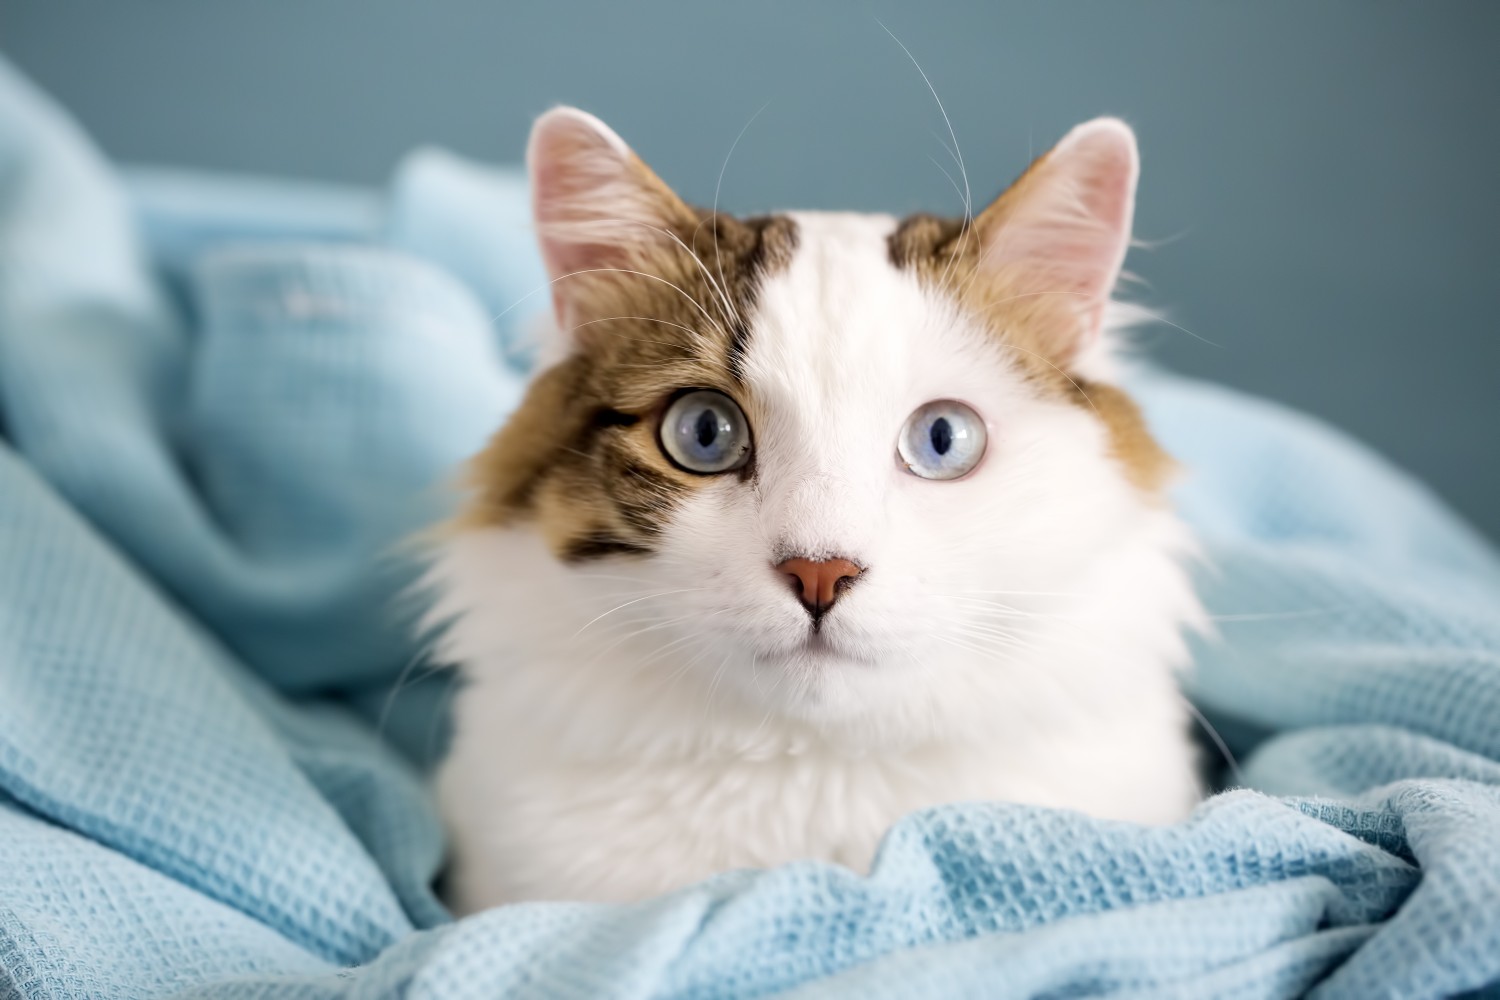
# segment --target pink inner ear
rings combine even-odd
[[[579,270],[600,265],[610,242],[609,226],[611,205],[629,170],[631,153],[622,141],[600,121],[575,109],[559,108],[542,116],[533,129],[527,156],[531,177],[534,220],[544,261],[553,279]]]
[[[1109,296],[1117,281],[1129,242],[1138,164],[1133,132],[1118,120],[1101,119],[1076,127],[1013,192],[1019,199],[993,235],[985,257],[990,266],[1018,269],[1027,275],[1026,285],[1035,285],[1035,293],[1075,295],[1084,321],[1083,343],[1098,335]]]
[[[534,220],[542,257],[553,282],[554,305],[559,322],[565,329],[573,325],[569,309],[569,275],[600,269],[631,266],[632,248],[659,240],[676,198],[602,121],[577,109],[559,108],[545,114],[534,126],[527,156],[531,176]]]

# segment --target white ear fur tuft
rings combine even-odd
[[[1082,322],[1079,339],[1058,352],[1069,357],[1098,336],[1130,242],[1139,161],[1134,133],[1122,120],[1101,117],[1075,127],[1051,151],[1036,161],[1027,173],[980,216],[986,267],[1024,273],[1026,286],[1035,290],[1024,294],[1065,295],[1075,297]]]

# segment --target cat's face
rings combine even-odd
[[[619,656],[638,668],[699,672],[749,704],[811,720],[856,717],[922,701],[922,692],[979,658],[1002,678],[1056,598],[1105,570],[1111,549],[1154,512],[1168,467],[1124,393],[1101,380],[1103,312],[1127,245],[1136,168],[1133,138],[1123,124],[1101,121],[1077,129],[968,227],[935,219],[812,213],[739,220],[686,207],[601,122],[564,108],[539,121],[530,152],[537,220],[564,341],[516,414],[475,464],[477,494],[465,525],[539,534],[553,556],[534,586],[555,602],[547,623],[523,622],[590,656]]]

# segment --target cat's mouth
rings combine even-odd
[[[837,652],[815,623],[811,628],[802,645],[803,651],[814,654],[837,655]]]
[[[813,625],[809,630],[805,638],[795,649],[796,654],[818,661],[837,661],[870,664],[873,660],[831,639],[825,631]]]

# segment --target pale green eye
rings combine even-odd
[[[686,393],[671,403],[663,417],[659,433],[661,448],[675,464],[687,471],[703,474],[715,474],[739,469],[748,461],[751,453],[751,440],[748,422],[738,405],[728,395],[712,390],[695,390]]]
[[[898,438],[898,455],[905,468],[914,475],[931,480],[948,480],[960,478],[975,468],[984,455],[987,439],[984,421],[971,407],[953,400],[939,400],[922,405],[910,415]]]

